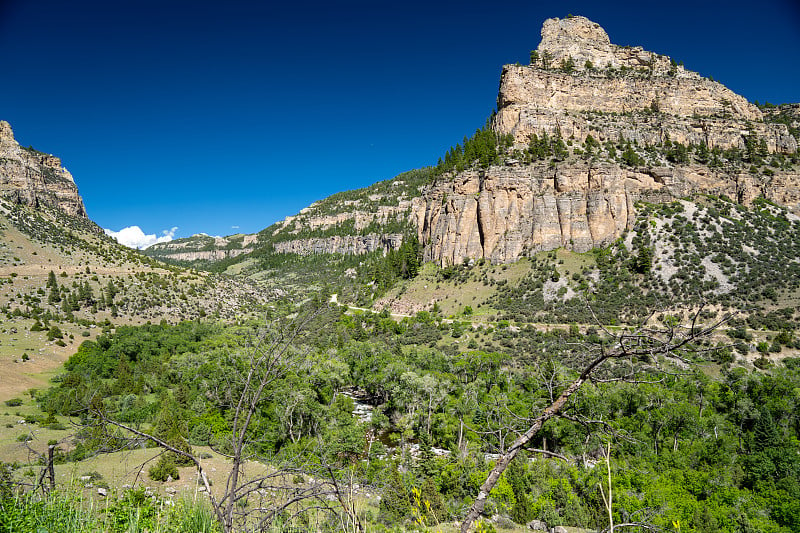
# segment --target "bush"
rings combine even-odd
[[[173,461],[172,458],[165,454],[161,456],[158,462],[148,470],[149,477],[155,481],[160,481],[165,482],[171,476],[173,480],[179,479],[179,473],[177,467]]]
[[[771,365],[771,361],[764,357],[763,357],[756,359],[753,363],[756,368],[762,369],[762,370],[770,367]]]
[[[5,401],[5,404],[10,407],[14,407],[22,405],[22,400],[18,398],[13,398]]]
[[[52,327],[48,330],[47,337],[48,341],[52,341],[57,338],[59,339],[63,338],[63,332],[56,326],[50,326]]]

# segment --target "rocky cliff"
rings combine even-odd
[[[9,198],[16,203],[25,204],[36,207],[43,204],[58,208],[69,215],[86,218],[85,208],[72,176],[62,165],[59,158],[28,148],[22,148],[15,140],[12,129],[8,122],[0,121],[0,195]]]
[[[669,139],[683,143],[703,143],[710,149],[744,148],[745,136],[754,135],[765,140],[770,151],[793,154],[797,149],[797,142],[784,125],[765,123],[761,110],[721,84],[686,70],[668,57],[636,48],[613,46],[603,28],[583,17],[548,19],[543,25],[541,43],[537,49],[538,59],[529,66],[506,65],[502,70],[498,100],[498,110],[494,126],[498,134],[512,134],[516,142],[527,144],[531,134],[546,132],[583,141],[591,133],[601,141],[629,140],[651,145]],[[649,120],[642,120],[641,111],[652,115]]]
[[[368,235],[348,235],[288,240],[274,243],[274,250],[279,253],[294,253],[300,255],[327,253],[334,253],[359,255],[377,251],[399,250],[403,240],[403,234],[370,234]]]
[[[261,241],[271,244],[276,252],[305,255],[317,253],[359,254],[400,249],[404,235],[415,232],[413,211],[414,199],[420,195],[421,187],[430,181],[430,169],[421,169],[404,173],[392,179],[377,183],[367,188],[339,193],[315,203],[258,234]]]
[[[665,202],[694,193],[723,194],[746,204],[758,195],[800,209],[800,177],[795,164],[798,145],[790,130],[792,109],[783,113],[782,123],[769,120],[758,107],[716,82],[689,71],[667,57],[644,50],[613,45],[602,27],[582,17],[546,20],[542,29],[542,39],[530,66],[508,65],[502,69],[497,112],[491,125],[498,138],[509,137],[512,145],[496,165],[442,175],[414,201],[413,215],[427,259],[442,264],[459,263],[468,257],[507,263],[532,252],[563,247],[581,252],[613,241],[632,225],[637,201]],[[529,142],[544,137],[560,142],[563,153],[540,162],[530,155]]]
[[[234,257],[251,252],[257,244],[258,236],[249,234],[237,234],[225,237],[213,237],[206,234],[198,234],[187,238],[183,238],[163,243],[154,244],[145,251],[146,255],[160,259],[165,259],[190,262],[195,261],[208,261],[212,262]]]

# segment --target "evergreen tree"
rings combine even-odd
[[[398,470],[398,465],[392,464],[390,467],[390,473],[387,485],[383,492],[383,497],[380,502],[380,511],[385,517],[391,521],[397,521],[402,520],[411,515],[411,499],[408,491],[405,486]]]
[[[57,289],[58,285],[57,284],[57,280],[54,271],[50,270],[48,276],[48,280],[46,284],[46,287],[52,289]]]
[[[551,148],[554,159],[558,161],[562,161],[567,158],[569,153],[565,144],[561,136],[561,132],[557,131]]]
[[[161,408],[157,416],[152,435],[162,440],[175,448],[190,454],[192,453],[192,449],[188,441],[188,428],[185,420],[181,417],[182,411],[177,403],[167,392],[162,397]],[[172,460],[176,465],[185,466],[193,464],[191,460],[182,455],[170,453]]]

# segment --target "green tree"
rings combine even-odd
[[[186,466],[194,464],[190,457],[193,452],[188,440],[188,424],[182,415],[183,413],[178,404],[169,394],[163,394],[161,402],[161,408],[156,418],[152,434],[158,439],[166,443],[185,454],[180,454],[173,452],[168,452],[166,454],[173,463],[180,466]]]
[[[390,470],[388,481],[379,506],[381,514],[385,516],[392,521],[400,521],[411,515],[411,496],[402,479],[398,469],[398,465],[393,464],[389,466]]]

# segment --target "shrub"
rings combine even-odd
[[[166,481],[171,476],[173,480],[179,479],[179,473],[177,467],[173,461],[172,458],[167,455],[162,455],[158,462],[148,470],[149,477],[155,481]]]
[[[10,407],[14,407],[22,405],[22,400],[18,398],[13,398],[5,401],[5,404]]]
[[[755,367],[763,370],[771,366],[771,361],[764,357],[763,357],[756,359],[753,363]]]

